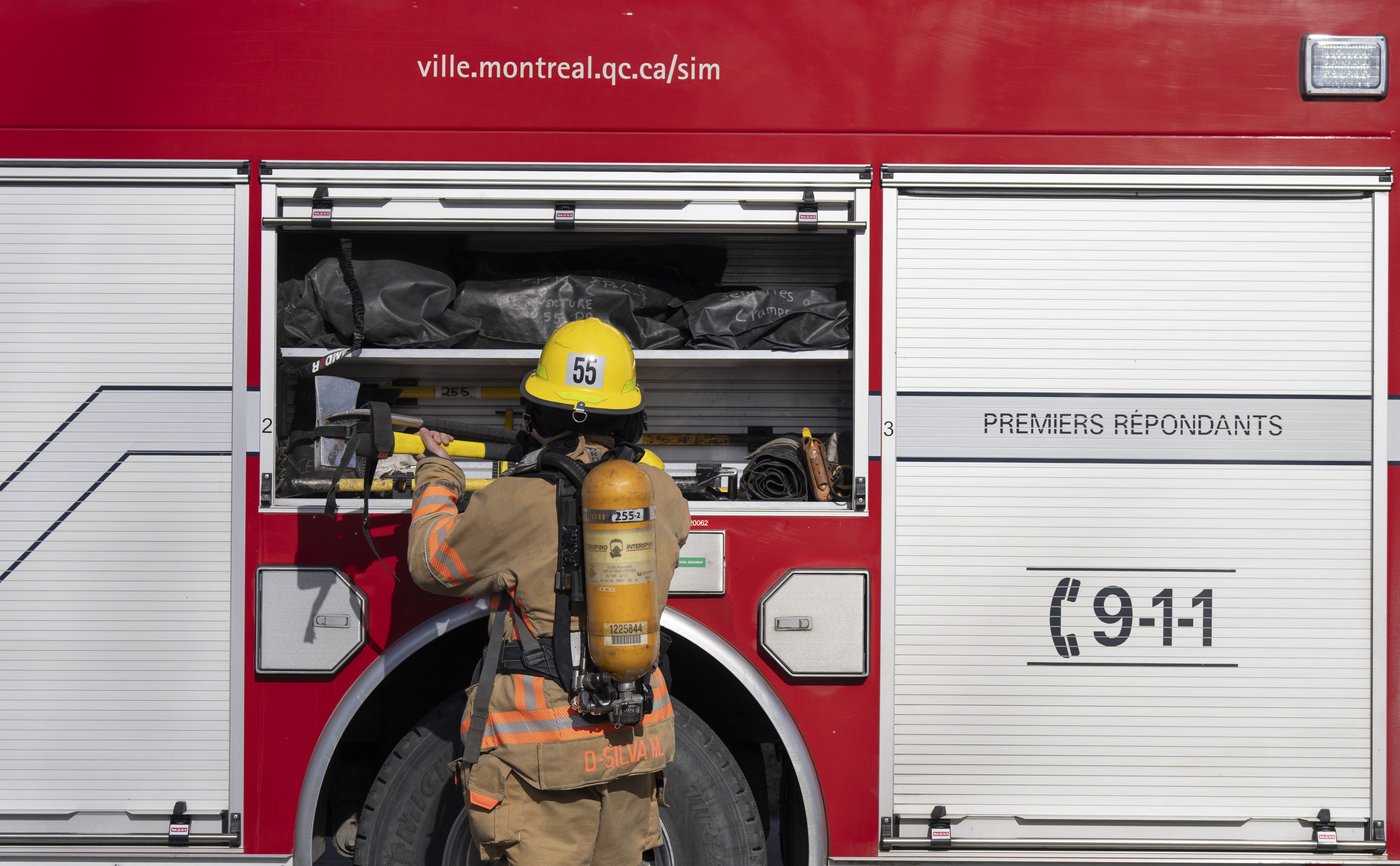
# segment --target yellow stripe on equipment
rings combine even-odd
[[[483,443],[464,440],[455,440],[445,445],[445,450],[450,457],[483,459],[485,455],[485,447]],[[394,453],[415,455],[425,453],[425,447],[420,435],[394,432]]]

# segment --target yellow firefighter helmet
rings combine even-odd
[[[625,335],[614,326],[596,318],[587,318],[569,322],[557,329],[544,344],[536,369],[525,377],[521,385],[522,394],[528,400],[548,406],[573,411],[576,415],[601,414],[631,414],[641,411],[642,393],[637,383],[633,350]]]

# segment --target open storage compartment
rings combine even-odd
[[[519,386],[547,335],[566,320],[592,315],[613,322],[632,340],[647,408],[646,444],[680,483],[695,511],[859,513],[865,508],[867,273],[868,167],[776,168],[616,166],[403,166],[326,164],[264,165],[262,459],[263,507],[321,507],[343,450],[338,440],[306,438],[334,411],[382,400],[397,414],[445,419],[506,435],[522,426]],[[808,429],[833,473],[825,500],[802,451],[774,445],[763,457],[786,484],[757,484],[752,454],[775,440],[801,440]],[[412,457],[381,461],[370,498],[375,509],[406,508],[411,495]],[[354,350],[354,315],[343,262],[346,256],[364,304],[363,340]],[[498,460],[460,460],[468,478],[484,484],[504,467]],[[777,499],[799,468],[805,490]],[[342,499],[358,499],[358,481],[337,484]]]

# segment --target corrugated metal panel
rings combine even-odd
[[[898,203],[895,344],[897,412],[891,769],[892,810],[916,816],[945,805],[951,814],[1075,821],[1310,819],[1323,807],[1344,821],[1372,817],[1372,290],[1371,200],[901,197]],[[1119,421],[1119,416],[1171,417],[1171,431]],[[1207,413],[1230,417],[1224,428],[1196,422]],[[1283,821],[1278,832],[1307,834],[1306,827]]]
[[[1370,654],[1369,467],[1217,467],[901,463],[897,534],[894,783],[896,811],[925,814],[939,803],[958,813],[1123,818],[1311,817],[1323,806],[1350,820],[1369,816]],[[1055,588],[1065,578],[1081,581],[1077,599],[1060,603],[1061,634],[1076,636],[1078,656],[1057,653],[1050,627]],[[1174,609],[1173,645],[1163,646],[1163,607],[1152,598],[1171,589]],[[1107,647],[1094,635],[1120,636],[1123,593],[1132,602],[1127,641]],[[1204,607],[1191,599],[1211,591],[1211,646],[1204,646]],[[1094,602],[1101,592],[1109,622],[1099,621]]]
[[[235,195],[229,186],[0,185],[0,363],[8,373],[0,383],[0,397],[10,409],[0,419],[0,698],[0,812],[16,815],[95,811],[160,812],[185,799],[193,812],[216,812],[229,806],[231,578],[230,438],[232,422]]]
[[[1171,393],[1316,393],[1370,395],[1372,257],[1370,200],[1051,198],[926,198],[902,196],[899,202],[899,390],[1092,391]]]

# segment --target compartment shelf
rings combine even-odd
[[[658,363],[665,364],[702,362],[706,363],[719,362],[744,363],[774,361],[782,362],[801,361],[848,361],[852,357],[849,349],[784,351],[771,350],[673,349],[659,350],[639,350],[634,353],[639,363]],[[401,362],[425,365],[471,363],[492,364],[501,362],[536,361],[540,349],[399,349],[372,348],[360,350],[358,356],[337,361],[336,366],[368,362]],[[314,360],[336,350],[319,348],[281,348],[281,358]]]
[[[539,357],[539,349],[362,349],[358,355],[337,360],[323,374],[367,381],[405,379],[449,379],[460,376],[460,371],[469,370],[475,375],[510,373],[505,377],[515,382],[522,371],[533,366]],[[745,350],[668,349],[636,351],[638,366],[653,377],[664,371],[679,372],[699,367],[731,371],[753,366],[763,369],[779,369],[784,365],[798,365],[804,370],[848,363],[852,356],[850,350],[805,350],[801,351]],[[319,348],[282,348],[279,355],[284,360],[310,363],[333,350]]]

